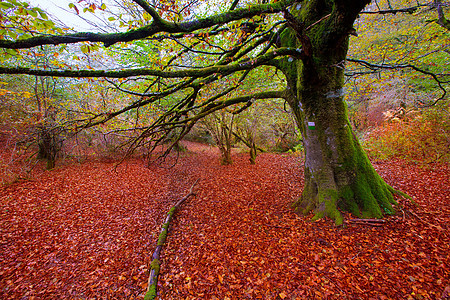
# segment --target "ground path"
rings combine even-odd
[[[216,149],[188,143],[188,152],[180,155],[177,165],[170,169],[171,158],[164,164],[151,164],[148,168],[141,160],[129,160],[114,169],[114,163],[97,161],[67,164],[50,171],[36,170],[30,181],[22,181],[0,188],[0,299],[141,299],[146,288],[150,260],[163,219],[170,206],[187,193],[193,182],[200,179],[195,188],[197,195],[184,203],[174,220],[163,255],[159,289],[163,299],[440,299],[445,288],[450,285],[449,264],[450,166],[435,165],[425,168],[397,161],[375,163],[376,168],[387,182],[415,197],[419,207],[402,200],[405,210],[379,227],[352,225],[337,229],[330,221],[308,222],[307,218],[294,215],[288,205],[299,196],[303,183],[302,160],[296,156],[273,154],[260,154],[255,165],[250,165],[247,154],[237,152],[233,155],[234,165],[221,167]]]

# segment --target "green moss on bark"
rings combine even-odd
[[[305,173],[306,183],[301,199],[294,204],[297,212],[304,214],[314,211],[313,220],[325,217],[333,219],[337,225],[342,224],[343,220],[339,209],[348,211],[359,217],[366,218],[380,218],[384,215],[394,214],[395,210],[392,205],[397,204],[392,195],[392,189],[376,172],[352,131],[348,122],[347,111],[342,99],[326,100],[329,107],[315,107],[320,113],[315,114],[316,130],[307,130],[304,139],[307,143],[305,147],[308,156],[305,165]],[[315,92],[316,102],[321,102],[320,95]]]
[[[316,211],[314,216],[311,221],[317,220],[326,216],[329,217],[335,221],[336,225],[340,225],[344,222],[341,213],[337,209],[336,203],[338,199],[338,195],[336,190],[332,189],[326,189],[319,191],[317,199],[318,199],[318,203]]]
[[[302,59],[290,64],[285,59],[279,65],[286,77],[292,99],[288,102],[291,106],[302,134],[306,154],[305,167],[305,186],[301,198],[293,204],[297,212],[304,214],[314,211],[313,220],[325,217],[333,219],[337,225],[342,224],[343,220],[340,210],[346,210],[359,217],[380,218],[384,215],[395,213],[392,204],[396,204],[392,194],[393,190],[376,172],[353,132],[348,119],[347,106],[343,99],[344,91],[344,64],[348,49],[348,34],[360,10],[367,4],[366,0],[353,2],[351,6],[344,5],[328,0],[312,0],[294,5],[290,11],[298,25],[285,30],[281,38],[282,46],[291,47],[302,42],[303,54]],[[308,128],[307,122],[315,122],[315,130]],[[309,28],[305,31],[295,32],[296,28]]]
[[[168,215],[173,216],[174,212],[175,214],[176,207],[174,206],[169,210]]]
[[[157,294],[157,280],[155,280],[148,288],[148,290],[144,297],[144,300],[152,300],[156,298]],[[154,259],[151,263],[150,266],[150,270],[154,272],[154,278],[158,278],[160,270],[160,262],[158,259]]]
[[[168,232],[169,222],[163,224],[162,228],[163,228],[158,238],[157,246],[163,246],[167,237]]]
[[[154,261],[153,259],[150,265],[150,268],[155,271],[156,274],[159,274],[160,268],[160,261],[158,259],[154,259]]]

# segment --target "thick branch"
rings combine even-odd
[[[287,48],[281,48],[253,59],[248,59],[244,61],[228,65],[219,65],[198,69],[191,69],[171,71],[164,71],[145,68],[130,69],[117,71],[97,70],[39,70],[27,68],[15,67],[17,68],[0,67],[0,74],[22,74],[42,76],[66,77],[77,78],[99,77],[114,78],[123,78],[135,76],[156,76],[164,78],[202,77],[211,75],[216,73],[224,75],[227,75],[237,71],[252,69],[266,64],[276,57],[286,55],[298,56],[301,51],[297,49]]]
[[[302,24],[304,23],[298,21],[291,13],[284,9],[283,14],[284,12],[284,17],[287,21],[287,23],[294,31],[295,32],[298,39],[301,43],[303,51],[304,52],[301,58],[302,58],[305,63],[306,58],[311,59],[312,55],[312,46],[310,38],[306,35],[305,30],[305,24]]]
[[[162,19],[155,18],[151,24],[140,28],[123,33],[116,33],[106,34],[86,32],[55,36],[57,35],[46,35],[38,36],[27,39],[13,41],[7,40],[0,40],[0,48],[17,49],[31,48],[36,46],[53,44],[54,45],[75,43],[84,42],[101,42],[107,47],[119,42],[127,42],[135,40],[147,38],[157,33],[163,32],[172,33],[187,33],[238,20],[251,17],[262,14],[269,13],[277,13],[294,2],[294,0],[284,0],[271,4],[257,5],[247,8],[238,9],[217,15],[197,20],[179,23],[169,22]]]
[[[268,99],[283,98],[286,96],[285,91],[267,91],[254,94],[237,97],[229,99],[222,101],[211,103],[204,108],[201,112],[191,119],[198,120],[211,113],[225,108],[229,106],[241,103],[246,103],[252,100],[257,99]]]

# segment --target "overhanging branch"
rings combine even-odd
[[[285,48],[278,49],[253,59],[247,59],[243,61],[227,65],[217,65],[199,69],[192,69],[169,71],[164,71],[145,68],[138,68],[115,71],[101,70],[42,70],[19,67],[0,67],[0,74],[22,74],[40,76],[68,77],[75,78],[124,78],[136,76],[156,76],[164,78],[205,77],[216,73],[218,74],[227,75],[237,71],[253,69],[258,66],[265,65],[278,56],[290,55],[296,57],[300,55],[301,49]]]
[[[199,120],[216,111],[241,103],[248,103],[249,100],[263,99],[283,98],[287,95],[285,91],[268,91],[222,100],[217,95],[203,101],[202,104],[182,109],[180,103],[176,104],[168,110],[153,123],[147,127],[143,129],[139,135],[128,142],[128,155],[132,154],[135,149],[143,146],[150,145],[150,152],[166,140],[165,137],[171,132],[175,130],[181,130],[175,139],[172,141],[170,146],[166,149],[162,155],[164,157],[171,151],[172,147],[184,137],[193,127]],[[235,88],[231,88],[220,95],[225,96]],[[191,116],[187,115],[192,112]]]
[[[149,25],[122,33],[111,33],[107,34],[86,32],[62,35],[42,35],[26,39],[13,41],[9,40],[0,40],[0,48],[15,49],[21,49],[30,48],[43,45],[52,45],[67,44],[83,42],[101,42],[107,47],[119,42],[128,42],[145,38],[150,37],[157,33],[165,32],[170,33],[188,33],[218,25],[226,24],[230,22],[263,14],[277,13],[288,6],[295,2],[292,0],[283,0],[275,3],[258,5],[247,8],[237,9],[213,16],[192,21],[177,23],[165,21],[154,14],[153,22]],[[139,2],[145,2],[137,0]]]

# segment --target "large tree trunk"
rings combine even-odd
[[[297,210],[305,214],[312,210],[316,213],[315,218],[327,216],[333,219],[339,224],[343,222],[337,207],[364,218],[381,217],[385,213],[392,213],[393,209],[391,203],[395,203],[392,194],[392,190],[375,171],[363,150],[358,140],[352,131],[347,114],[346,105],[340,92],[342,85],[336,78],[329,78],[329,80],[312,83],[299,91],[304,116],[298,116],[302,121],[301,128],[306,155],[305,166],[305,187],[301,198],[295,205]]]
[[[281,41],[284,46],[301,46],[303,50],[303,58],[295,63],[289,63],[287,59],[279,65],[286,75],[289,88],[290,103],[302,133],[306,158],[305,165],[305,186],[301,197],[294,205],[296,211],[305,214],[311,211],[315,212],[314,218],[331,217],[338,225],[343,222],[339,208],[350,212],[360,217],[371,218],[379,218],[394,211],[392,205],[395,201],[392,195],[394,191],[375,171],[352,130],[348,117],[346,104],[343,99],[344,93],[344,64],[348,48],[348,36],[352,29],[352,25],[358,13],[365,5],[367,1],[346,1],[310,0],[306,4],[298,5],[286,16],[291,28],[283,33]]]

